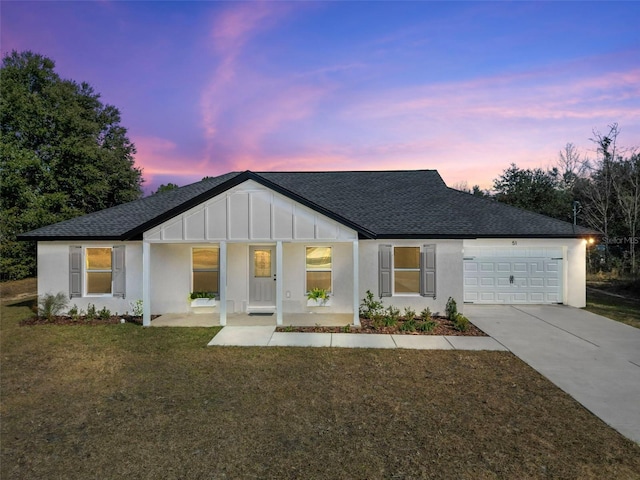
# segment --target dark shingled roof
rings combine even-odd
[[[594,231],[524,210],[448,188],[436,170],[420,170],[412,171],[290,172],[234,172],[201,181],[178,189],[148,197],[38,229],[19,236],[20,240],[86,240],[90,239],[121,240],[141,239],[143,232],[247,180],[254,180],[358,231],[362,238],[483,238],[501,237],[568,238],[592,235]]]

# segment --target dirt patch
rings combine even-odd
[[[0,285],[0,298],[2,304],[9,304],[27,300],[37,297],[37,278],[22,279],[24,280],[1,282]]]
[[[360,318],[361,327],[345,326],[281,326],[276,328],[276,332],[302,332],[325,333],[344,333],[369,334],[421,335],[454,336],[487,336],[484,332],[470,322],[467,329],[463,331],[458,330],[453,322],[443,317],[431,317],[435,325],[432,330],[427,331],[406,329],[404,320],[398,320],[397,324],[392,326],[376,325],[373,320]]]

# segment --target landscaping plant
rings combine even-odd
[[[68,304],[68,300],[65,294],[59,291],[56,295],[49,293],[40,296],[38,303],[38,315],[50,321],[56,316],[60,315],[66,308]]]
[[[374,300],[374,294],[369,290],[367,290],[366,295],[361,304],[359,311],[360,317],[367,319],[375,319],[375,317],[380,316],[383,312],[384,308],[383,304],[381,300]]]
[[[456,317],[458,313],[456,300],[451,297],[449,297],[445,309],[446,315],[449,320],[454,321],[456,320]]]

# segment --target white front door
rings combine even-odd
[[[275,247],[271,246],[251,246],[249,262],[250,266],[249,271],[249,307],[275,307],[275,297],[276,279],[275,270],[276,266],[275,251]]]

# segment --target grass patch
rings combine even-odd
[[[585,309],[589,311],[640,329],[640,300],[628,297],[622,298],[613,292],[601,291],[599,289],[587,288],[587,305]]]
[[[143,328],[132,324],[70,327],[17,325],[31,312],[25,307],[1,307],[2,375],[0,379],[1,479],[87,478],[363,478],[637,478],[640,473],[640,447],[618,434],[509,352],[426,351],[308,348],[213,348],[204,346],[217,329],[193,328]]]

